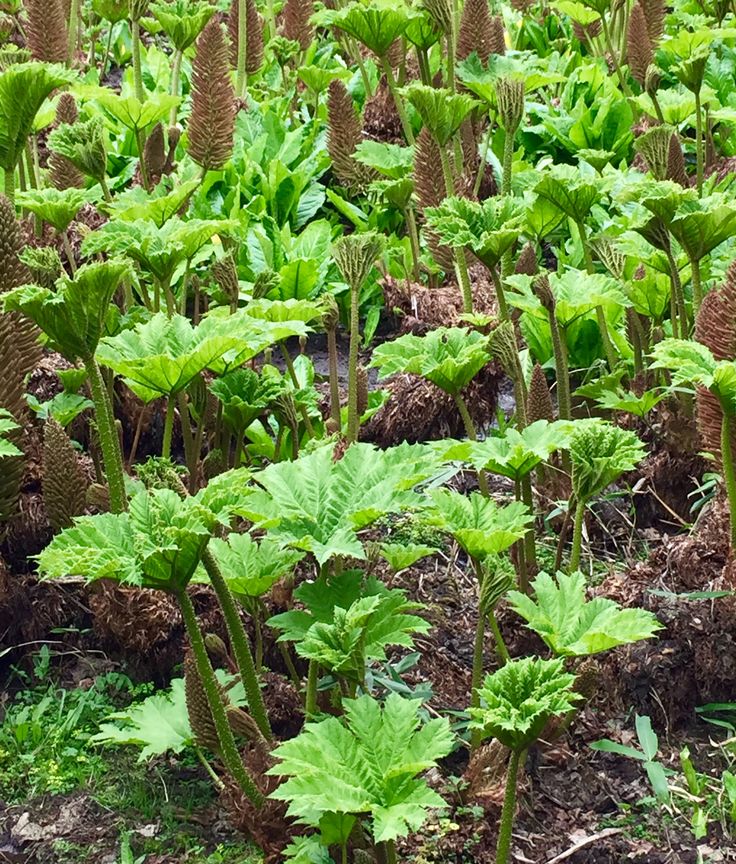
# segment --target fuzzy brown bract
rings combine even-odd
[[[227,45],[221,25],[213,17],[199,36],[192,77],[192,111],[188,127],[190,156],[205,170],[219,170],[227,163],[232,153],[236,110],[234,89],[230,77],[230,68]]]

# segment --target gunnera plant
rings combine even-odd
[[[74,518],[83,514],[86,506],[87,481],[72,443],[62,426],[52,418],[48,418],[44,427],[43,468],[42,488],[44,507],[51,526],[56,532],[70,526]]]
[[[188,126],[189,152],[194,161],[201,166],[204,172],[223,168],[232,154],[235,119],[235,96],[231,80],[227,45],[221,26],[216,19],[211,19],[197,40],[197,50],[192,71],[192,110]]]
[[[629,19],[627,34],[627,58],[631,74],[643,90],[646,84],[647,71],[653,60],[653,49],[648,30],[646,17],[641,5],[637,1],[632,8]]]
[[[82,188],[84,184],[84,175],[68,158],[55,151],[51,151],[48,158],[49,170],[49,178],[53,186],[57,189],[62,190],[70,188]],[[73,95],[67,92],[60,96],[56,111],[56,126],[68,125],[73,126],[78,120],[78,109]]]
[[[245,39],[245,50],[242,56],[242,62],[243,87],[246,82],[246,75],[258,72],[264,62],[264,50],[263,21],[254,0],[233,0],[228,16],[229,55],[232,68],[239,70],[240,46],[240,5],[245,5],[246,14]],[[236,95],[240,96],[241,92],[236,87]]]
[[[457,60],[465,60],[473,51],[477,54],[483,65],[485,66],[491,53],[491,37],[493,30],[488,0],[466,0],[463,8],[457,43]]]
[[[282,32],[285,37],[298,43],[303,53],[308,49],[314,37],[314,29],[310,20],[315,11],[313,0],[286,0],[283,10],[283,19]]]
[[[62,0],[24,0],[24,6],[28,20],[25,27],[27,44],[33,59],[53,63],[64,63],[67,58],[67,23],[62,4]]]
[[[354,158],[357,147],[363,140],[362,127],[352,99],[344,83],[337,79],[329,83],[327,106],[328,112],[328,123],[327,146],[335,174],[340,182],[349,188],[361,188],[370,178],[370,170],[363,164]]]

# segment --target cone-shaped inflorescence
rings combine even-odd
[[[645,89],[647,70],[653,60],[653,50],[646,19],[644,11],[640,3],[636,2],[632,8],[629,18],[627,36],[627,55],[629,67],[632,75],[642,88]]]
[[[515,274],[533,276],[537,274],[538,270],[538,265],[536,253],[534,246],[531,242],[527,242],[523,248],[519,256],[515,266]]]
[[[501,16],[494,16],[491,18],[488,39],[489,49],[492,54],[504,55],[506,50],[505,37],[505,32],[503,20]]]
[[[283,21],[282,32],[285,37],[298,43],[302,51],[306,51],[314,37],[314,29],[309,19],[314,13],[314,5],[313,0],[287,0],[283,10]]]
[[[695,328],[695,338],[709,348],[716,360],[736,360],[736,261],[730,265],[723,285],[707,294],[704,298],[697,316]],[[723,412],[719,400],[711,391],[703,387],[697,387],[697,426],[704,448],[720,460]],[[736,447],[736,433],[732,437],[732,448]]]
[[[247,30],[246,61],[246,70],[248,74],[255,74],[262,67],[264,56],[263,21],[258,11],[254,0],[248,0],[246,8]],[[228,18],[229,52],[231,66],[236,70],[238,59],[239,37],[239,0],[232,0]]]
[[[684,157],[679,135],[673,134],[670,138],[666,179],[679,183],[681,186],[686,187],[690,185],[686,169]]]
[[[509,134],[513,134],[518,128],[522,118],[524,110],[525,85],[523,79],[514,78],[505,76],[498,79],[496,86],[499,120],[505,131]]]
[[[166,162],[166,153],[163,127],[161,123],[156,123],[146,141],[143,158],[145,163],[148,177],[155,181],[162,175]]]
[[[650,40],[651,44],[656,46],[664,31],[664,21],[666,10],[666,5],[664,0],[639,0],[646,20]]]
[[[351,97],[343,81],[335,80],[329,84],[328,99],[328,125],[327,148],[332,161],[333,171],[342,184],[350,188],[358,188],[370,180],[370,171],[363,164],[356,161],[353,156],[357,147],[363,139],[361,123]]]
[[[51,150],[48,158],[49,170],[49,178],[53,186],[60,190],[71,188],[82,188],[84,184],[84,176],[67,157]],[[78,121],[78,112],[74,96],[70,93],[63,93],[59,100],[56,111],[56,125],[60,126],[65,124],[71,126]]]
[[[43,471],[42,488],[44,505],[49,522],[56,532],[71,525],[74,518],[83,514],[86,506],[87,481],[72,443],[62,426],[51,418],[44,425]]]
[[[545,374],[540,364],[536,363],[533,369],[530,381],[527,400],[527,419],[530,424],[542,420],[546,420],[550,422],[554,421],[554,407]]]
[[[0,195],[0,370],[0,406],[9,411],[14,421],[21,426],[28,410],[25,398],[25,379],[41,359],[41,350],[38,340],[38,329],[16,312],[6,313],[1,312],[2,293],[29,281],[29,273],[19,257],[24,245],[21,230],[12,204],[6,197]],[[0,523],[14,514],[24,468],[23,457],[9,457],[3,459],[0,468]],[[10,433],[8,439],[21,450],[22,432],[20,428]]]
[[[67,58],[67,20],[61,0],[23,0],[28,19],[26,25],[26,32],[27,44],[33,59],[53,63],[64,63]]]
[[[440,163],[439,148],[427,128],[423,128],[418,135],[415,143],[414,180],[417,199],[422,209],[438,206],[446,196],[445,187],[441,171],[437,167]],[[454,265],[454,259],[452,251],[449,247],[442,245],[435,234],[430,231],[426,231],[426,238],[435,261],[447,272],[452,272]]]
[[[190,156],[205,170],[216,170],[224,167],[232,154],[235,119],[235,99],[233,86],[230,79],[230,69],[227,44],[220,24],[213,17],[198,38],[192,76],[192,110],[188,127]]]
[[[457,56],[460,61],[466,58],[475,51],[481,61],[485,65],[491,52],[490,37],[492,26],[488,0],[466,0],[463,9],[458,37]]]
[[[582,43],[584,44],[601,34],[602,28],[600,19],[597,19],[585,26],[577,22],[573,22],[573,30],[575,37]]]

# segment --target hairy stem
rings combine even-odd
[[[731,442],[731,416],[723,410],[721,433],[721,458],[723,469],[723,476],[729,504],[730,518],[730,531],[731,549],[736,551],[736,474],[734,466],[733,448]]]
[[[170,457],[172,436],[175,411],[175,400],[171,395],[167,398],[167,402],[162,447],[161,457],[167,459]]]
[[[76,53],[78,40],[79,6],[79,0],[71,0],[68,25],[67,61],[69,66],[73,65]]]
[[[236,88],[236,95],[240,98],[245,97],[247,86],[247,0],[238,0],[238,46],[237,65]],[[275,35],[272,31],[271,36]]]
[[[308,718],[317,714],[317,688],[319,676],[319,666],[315,660],[309,660],[308,673],[305,698],[305,713]]]
[[[329,370],[330,400],[330,415],[334,423],[336,423],[339,431],[341,423],[341,410],[338,371],[338,358],[336,332],[336,327],[330,327],[327,331]]]
[[[357,379],[358,356],[360,339],[359,324],[359,287],[351,287],[350,335],[348,373],[348,413],[347,440],[351,443],[357,440],[359,429]]]
[[[144,102],[144,96],[142,78],[141,51],[140,28],[139,20],[131,21],[132,45],[133,73],[134,79],[134,91],[136,99],[140,102]]]
[[[272,733],[261,691],[255,664],[246,632],[235,601],[213,553],[207,548],[202,557],[202,562],[222,608],[231,645],[233,650],[247,698],[249,710],[265,740],[271,740]]]
[[[571,554],[568,567],[568,572],[572,573],[578,570],[580,565],[583,527],[584,523],[585,505],[584,501],[576,501]]]
[[[222,759],[227,770],[253,804],[258,807],[262,806],[265,799],[243,764],[226,712],[219,690],[216,677],[210,661],[191,600],[184,590],[176,594],[178,600],[187,633],[194,656],[199,677],[206,695],[221,748]]]
[[[496,864],[508,864],[516,802],[516,789],[519,765],[522,755],[521,751],[512,751],[507,773],[504,799],[496,851]]]
[[[702,283],[700,265],[700,260],[693,257],[690,258],[692,280],[693,302],[693,308],[694,316],[697,316],[703,297]],[[686,333],[683,333],[683,338],[686,338]]]
[[[485,616],[480,609],[476,626],[473,653],[472,675],[471,680],[471,707],[478,707],[480,704],[479,690],[482,683],[483,673],[483,655],[485,631]],[[481,741],[481,729],[473,729],[471,733],[471,749],[474,750],[478,747]]]
[[[179,49],[174,52],[171,75],[171,95],[178,98],[180,94],[181,68],[183,54]],[[178,104],[172,106],[169,118],[169,126],[175,126],[177,119]]]
[[[458,280],[462,292],[464,312],[469,314],[473,312],[473,300],[465,253],[465,249],[457,246],[454,250],[455,267]],[[449,198],[455,194],[455,186],[446,149],[438,144],[441,164],[446,192]]]
[[[527,570],[525,584],[520,584],[520,590],[526,594],[528,591],[528,577],[536,575],[537,567],[535,535],[534,522],[526,532],[524,538],[524,547],[526,566]],[[526,506],[531,514],[534,515],[534,505],[530,473],[526,474],[520,481],[522,501]]]
[[[700,90],[699,89],[694,92],[695,100],[696,140],[696,181],[698,197],[702,197],[702,193],[704,169],[704,145],[702,123],[702,111]]]
[[[465,429],[466,435],[470,441],[478,441],[477,431],[464,399],[459,393],[453,395],[455,403],[460,414]],[[482,494],[487,497],[489,493],[488,481],[485,471],[479,470],[477,473],[479,488]]]
[[[393,99],[407,143],[411,146],[415,144],[415,139],[409,118],[401,95],[398,91],[397,83],[393,75],[393,70],[385,57],[380,58],[382,69],[386,78],[388,87]]]
[[[94,358],[91,356],[83,361],[90,385],[91,394],[95,409],[98,432],[110,497],[110,508],[113,513],[120,513],[125,511],[127,507],[121,450],[111,400],[100,369]]]

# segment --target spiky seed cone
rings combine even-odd
[[[506,320],[498,324],[491,334],[490,341],[490,347],[492,352],[498,359],[505,373],[513,380],[517,378],[518,360],[518,350],[514,326],[511,321]]]
[[[27,16],[26,31],[27,45],[31,52],[33,59],[53,63],[64,63],[67,58],[67,20],[61,0],[23,0]]]
[[[596,696],[600,682],[600,670],[597,662],[592,658],[586,658],[580,665],[576,671],[576,678],[572,689],[583,696],[588,702]]]
[[[537,274],[538,270],[538,265],[535,247],[531,242],[527,242],[521,252],[515,266],[515,273],[519,275],[524,275],[533,276]]]
[[[500,122],[507,134],[513,134],[519,127],[524,111],[524,105],[525,87],[523,79],[518,79],[507,77],[501,77],[496,84],[496,93]]]
[[[490,53],[493,54],[504,55],[506,50],[505,35],[503,20],[501,16],[492,16],[488,33],[488,42]]]
[[[644,158],[650,171],[656,180],[666,180],[670,149],[670,142],[675,130],[671,127],[664,125],[660,125],[652,128],[637,138],[635,142],[635,147]]]
[[[358,365],[357,370],[357,411],[358,417],[362,417],[368,408],[369,386],[368,373],[366,368],[362,365]]]
[[[0,294],[31,281],[29,271],[20,259],[20,253],[24,250],[25,243],[20,225],[16,217],[14,205],[4,195],[0,195]],[[14,324],[13,343],[21,358],[19,372],[24,378],[36,367],[42,357],[42,350],[38,340],[40,333],[37,327],[24,316],[14,312],[8,313]],[[7,373],[9,367],[0,365],[3,374]],[[4,404],[0,399],[0,404],[12,411],[10,406]]]
[[[421,208],[436,207],[445,197],[445,188],[441,172],[437,168],[440,163],[440,155],[438,146],[431,134],[426,128],[422,128],[415,141],[414,182],[417,199]],[[454,259],[452,251],[449,247],[442,245],[435,233],[425,229],[427,242],[435,260],[441,268],[447,272],[452,272],[454,265]]]
[[[585,26],[577,22],[573,22],[573,31],[576,38],[582,43],[588,42],[597,37],[602,32],[602,27],[600,19],[598,19]]]
[[[231,254],[228,254],[214,263],[212,270],[213,274],[218,286],[232,302],[238,301],[239,295],[239,283],[237,269],[235,262]]]
[[[645,87],[647,71],[653,60],[653,51],[646,20],[645,14],[640,3],[636,2],[632,8],[629,19],[627,34],[627,55],[629,67],[632,75],[642,88]]]
[[[710,349],[716,360],[736,360],[736,261],[728,269],[724,283],[720,288],[711,291],[704,297],[696,320],[695,331],[695,338]],[[716,396],[707,389],[700,387],[697,392],[697,424],[704,448],[720,461],[722,411],[721,406]],[[732,446],[736,446],[736,433],[732,439]]]
[[[544,274],[536,279],[533,284],[533,290],[545,310],[550,311],[554,311],[556,302],[548,277]]]
[[[218,448],[210,451],[203,460],[202,465],[203,475],[206,480],[210,480],[226,471],[228,467],[222,450]]]
[[[327,107],[328,111],[328,124],[327,147],[332,163],[334,172],[340,182],[348,188],[360,188],[371,179],[370,171],[352,157],[363,137],[361,124],[351,97],[343,81],[335,80],[329,84]]]
[[[204,170],[216,170],[224,167],[232,153],[236,110],[234,89],[231,80],[227,46],[222,29],[216,18],[212,18],[198,37],[192,76],[192,110],[188,126],[190,155]]]
[[[679,183],[681,186],[686,187],[690,185],[686,169],[684,157],[679,135],[673,134],[670,139],[667,164],[666,179]]]
[[[551,423],[554,419],[554,408],[548,384],[543,369],[537,362],[533,368],[528,391],[527,410],[527,421],[531,423],[541,420],[546,420]]]
[[[298,42],[302,51],[307,51],[314,37],[314,29],[309,19],[314,13],[314,5],[313,0],[287,0],[283,10],[282,34],[288,39]]]
[[[71,525],[73,518],[82,514],[86,508],[87,481],[71,441],[60,424],[50,418],[44,425],[43,469],[42,488],[44,505],[48,519],[54,531],[59,531]]]
[[[484,66],[487,62],[490,54],[489,35],[492,29],[491,18],[488,0],[466,0],[463,9],[457,43],[457,56],[460,61],[466,58],[475,51]]]
[[[9,411],[17,423],[22,426],[27,410],[25,399],[25,376],[23,372],[23,359],[16,345],[15,336],[16,325],[18,320],[14,314],[0,314],[0,367],[3,371],[0,377],[0,406]],[[15,513],[24,469],[24,457],[12,457],[0,458],[0,526]],[[23,433],[21,428],[8,434],[8,440],[22,450]]]
[[[157,123],[152,130],[145,144],[143,158],[150,178],[159,178],[163,172],[166,162],[166,154],[163,127],[161,123]]]
[[[191,650],[186,650],[184,662],[184,678],[185,698],[190,725],[198,746],[203,747],[215,753],[219,752],[220,747],[217,732],[203,685],[196,667],[196,662]]]
[[[264,56],[263,21],[258,11],[254,0],[248,0],[246,5],[247,23],[246,70],[248,74],[254,74],[262,67]],[[228,30],[230,63],[233,69],[237,68],[239,40],[239,0],[232,0],[227,22]]]
[[[322,320],[322,325],[326,331],[334,330],[338,327],[340,313],[338,305],[334,297],[331,293],[327,293],[323,295],[322,304],[323,309]]]
[[[666,10],[665,0],[638,0],[641,6],[646,20],[647,28],[651,45],[656,46],[664,31],[664,21]]]

